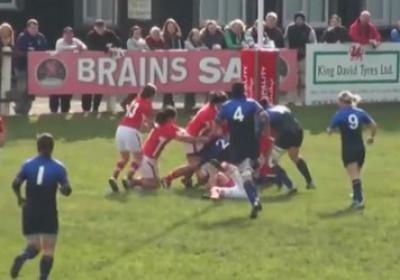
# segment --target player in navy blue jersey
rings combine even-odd
[[[270,125],[275,137],[275,142],[271,154],[270,164],[277,176],[278,181],[281,178],[282,183],[286,185],[290,192],[295,192],[292,181],[287,177],[286,173],[279,164],[279,160],[287,150],[289,156],[305,179],[307,189],[311,189],[315,188],[307,163],[300,155],[300,149],[303,142],[303,130],[291,111],[288,107],[281,105],[270,106],[265,100],[266,110],[269,116]]]
[[[253,181],[254,168],[259,156],[259,133],[264,130],[268,131],[268,116],[259,103],[252,99],[246,98],[245,91],[243,83],[235,83],[232,87],[230,99],[222,105],[216,119],[216,123],[220,125],[227,121],[229,129],[229,137],[231,157],[231,161],[234,165],[238,166],[243,180],[245,189],[252,207],[250,218],[257,218],[258,213],[262,208],[258,196],[256,187]],[[257,121],[257,129],[256,130],[256,123]]]
[[[370,136],[367,140],[367,144],[373,144],[375,136],[377,132],[377,126],[374,120],[363,110],[357,107],[357,105],[361,99],[358,95],[355,95],[348,91],[342,91],[338,97],[338,103],[340,108],[336,113],[332,120],[330,125],[327,130],[329,134],[337,130],[340,132],[342,145],[342,157],[343,163],[351,180],[353,192],[351,208],[356,209],[364,209],[364,203],[360,173],[364,163],[365,157],[365,147],[362,134],[362,129],[365,124],[370,130]]]
[[[37,144],[38,156],[25,162],[15,179],[12,186],[17,198],[19,204],[22,208],[22,217],[23,233],[27,241],[27,245],[23,252],[15,258],[11,271],[11,278],[17,278],[22,267],[25,262],[34,258],[42,251],[42,257],[40,263],[40,280],[47,280],[52,267],[54,252],[56,244],[58,231],[58,220],[56,194],[58,189],[64,196],[69,196],[72,192],[64,166],[58,161],[52,158],[52,153],[54,146],[54,141],[52,135],[46,133],[39,136],[37,140]],[[21,193],[21,186],[26,182],[26,187],[25,198]]]

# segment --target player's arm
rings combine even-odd
[[[338,131],[339,121],[340,123],[339,116],[337,113],[333,118],[330,124],[327,129],[327,130],[328,135],[332,135],[331,134]]]
[[[182,129],[176,133],[175,140],[182,142],[194,144],[199,143],[207,143],[211,140],[210,139],[208,136],[204,136],[194,137],[187,134],[185,130]]]
[[[72,188],[69,182],[68,176],[65,168],[63,167],[60,172],[60,174],[58,180],[60,193],[64,196],[68,197],[69,196],[72,194]]]
[[[258,102],[254,101],[255,107],[255,113],[256,121],[258,125],[258,133],[261,137],[261,135],[266,135],[264,136],[269,137],[271,134],[268,114]]]
[[[23,184],[26,179],[24,165],[21,170],[17,175],[15,178],[12,183],[12,188],[16,196],[17,200],[19,206],[23,206],[25,204],[25,200],[22,196],[21,192],[21,188]]]
[[[369,144],[373,144],[374,142],[375,136],[377,135],[378,127],[377,123],[366,113],[365,113],[362,119],[363,121],[367,126],[369,130],[370,134],[369,138],[367,139],[367,143]]]

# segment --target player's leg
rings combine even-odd
[[[33,235],[27,235],[26,238],[27,243],[26,247],[21,254],[16,257],[15,256],[14,262],[11,269],[10,274],[13,279],[17,278],[24,263],[28,260],[34,259],[39,253],[41,251],[41,247],[40,236],[35,234],[31,234]]]
[[[54,260],[54,254],[57,241],[57,235],[55,234],[45,234],[41,236],[42,240],[42,244],[43,252],[42,257],[40,263],[40,280],[47,280],[52,268]]]
[[[286,151],[284,149],[277,147],[279,146],[274,146],[271,152],[269,160],[269,165],[274,173],[276,177],[276,181],[280,184],[284,185],[288,190],[289,194],[291,194],[296,193],[296,189],[293,184],[291,180],[288,176],[286,172],[279,164],[279,162],[281,158]]]
[[[344,157],[345,162],[346,170],[351,181],[353,193],[352,197],[353,197],[352,207],[358,209],[364,209],[364,200],[362,188],[361,174],[361,170],[364,163],[365,157],[365,150],[364,149],[357,151],[349,152],[346,157]]]
[[[150,190],[158,188],[160,184],[159,175],[157,164],[157,161],[144,156],[140,166],[139,171],[142,177],[140,178],[127,178],[123,180],[123,184],[126,190],[136,187],[139,187]]]
[[[192,164],[188,163],[188,164],[182,166],[175,169],[169,173],[166,177],[162,178],[161,183],[164,188],[169,188],[174,180],[179,178],[181,177],[185,177],[185,179],[190,180],[191,177],[198,167],[198,165],[196,164]]]
[[[133,156],[133,160],[131,163],[127,176],[128,179],[132,179],[139,168],[143,159],[143,154],[141,148],[142,144],[141,143],[141,137],[139,132],[135,130],[131,129],[130,128],[129,135],[129,142],[127,143],[128,149],[131,152]]]
[[[307,189],[310,189],[315,188],[310,171],[306,162],[301,156],[300,153],[300,148],[298,147],[292,147],[288,149],[288,153],[291,160],[295,163],[297,168],[302,175],[305,179],[307,184]]]
[[[243,186],[247,195],[247,197],[252,207],[252,212],[251,210],[250,218],[254,219],[258,217],[258,212],[262,210],[261,202],[260,201],[255,183],[253,181],[253,169],[251,165],[251,160],[249,159],[244,160],[239,166],[239,170],[243,181]]]

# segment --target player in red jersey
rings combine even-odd
[[[218,112],[219,106],[227,100],[227,95],[223,92],[212,92],[210,95],[210,101],[201,108],[197,113],[189,122],[186,128],[187,134],[193,137],[209,136],[213,129],[215,119]],[[191,178],[194,172],[199,169],[200,159],[198,153],[201,151],[204,145],[199,143],[191,144],[186,143],[185,146],[186,155],[188,163],[187,164],[176,169],[169,173],[169,175],[162,179],[161,184],[166,187],[170,187],[173,180],[183,176],[186,176],[182,181],[186,187],[192,186]],[[199,182],[205,182],[207,179],[202,172],[197,172],[197,178]]]
[[[157,123],[148,136],[143,145],[143,158],[139,170],[142,177],[138,179],[136,179],[131,176],[123,180],[124,186],[127,190],[136,186],[137,186],[147,189],[155,189],[159,187],[159,179],[158,166],[157,162],[160,155],[165,147],[171,140],[175,140],[186,143],[205,143],[209,141],[208,137],[194,137],[187,134],[184,129],[177,126],[176,122],[177,112],[173,107],[167,107],[161,112],[157,113],[155,122]]]
[[[1,116],[0,117],[0,147],[4,146],[5,142],[5,128],[3,120]]]
[[[128,176],[134,177],[133,176],[140,165],[142,159],[141,138],[140,129],[141,131],[142,126],[148,124],[152,116],[153,112],[152,101],[156,92],[156,88],[153,84],[148,84],[143,89],[139,96],[128,105],[126,114],[121,121],[116,132],[116,140],[117,148],[120,154],[120,158],[116,164],[112,176],[109,180],[109,184],[113,192],[118,192],[119,189],[117,181],[121,172],[129,162],[131,153],[133,158],[131,164]]]

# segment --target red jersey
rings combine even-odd
[[[149,99],[144,99],[140,97],[137,97],[136,99],[132,101],[128,108],[127,112],[125,116],[121,121],[120,125],[130,127],[135,129],[140,130],[141,127],[144,119],[144,117],[150,117],[151,115],[153,110],[152,105],[152,101]]]
[[[145,141],[143,145],[143,154],[148,157],[154,159],[158,159],[161,153],[165,147],[170,141],[176,137],[180,129],[175,122],[171,121],[159,126],[158,125],[154,128],[153,128]]]
[[[209,103],[205,105],[204,105],[190,121],[187,126],[186,129],[187,133],[192,136],[196,137],[201,136],[205,136],[209,132],[217,114],[217,110],[215,106]]]

